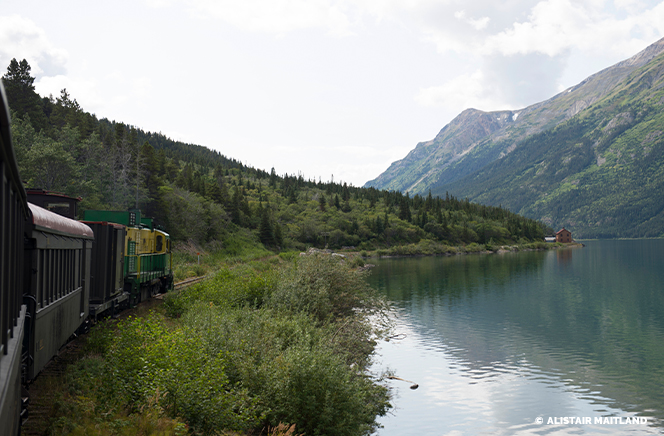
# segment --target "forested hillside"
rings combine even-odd
[[[558,223],[572,229],[578,237],[664,237],[664,145],[664,55],[660,55],[648,64],[636,70],[593,105],[557,127],[529,137],[517,145],[513,152],[469,176],[454,183],[454,192],[490,204],[500,203],[524,215],[541,219],[550,224]],[[446,192],[453,184],[443,184],[431,187],[434,192]]]
[[[608,237],[664,237],[664,200],[661,194],[664,181],[664,116],[664,38],[630,58],[599,72],[548,100],[514,111],[488,112],[467,109],[441,130],[434,140],[421,143],[402,160],[394,163],[378,178],[367,185],[414,193],[429,192],[443,196],[446,192],[484,204],[499,205],[557,228],[565,226],[579,238]]]
[[[82,198],[81,209],[123,209],[137,207],[163,225],[176,240],[190,240],[198,244],[213,244],[230,252],[242,241],[256,241],[272,249],[303,249],[309,246],[339,248],[346,246],[369,250],[430,241],[449,245],[507,243],[539,241],[550,229],[543,224],[512,213],[501,207],[487,207],[443,194],[441,198],[360,188],[345,184],[303,179],[302,175],[278,175],[274,169],[269,172],[244,165],[205,147],[173,141],[163,135],[144,131],[137,127],[97,117],[84,111],[73,97],[63,89],[59,97],[41,97],[35,92],[29,63],[12,60],[3,79],[12,112],[12,131],[19,168],[26,186],[56,191]]]

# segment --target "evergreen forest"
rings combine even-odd
[[[270,172],[255,168],[202,146],[174,141],[160,133],[147,132],[136,126],[97,117],[85,111],[64,88],[58,97],[37,95],[29,62],[13,59],[2,77],[12,114],[12,133],[19,169],[26,187],[50,190],[81,198],[79,212],[89,209],[123,210],[137,208],[163,226],[176,241],[189,241],[200,246],[212,246],[232,254],[239,244],[250,241],[272,250],[303,250],[310,247],[341,249],[348,246],[358,250],[384,250],[404,254],[412,252],[440,252],[440,247],[469,246],[491,249],[495,245],[539,242],[553,230],[540,222],[525,218],[499,206],[489,207],[451,196],[413,195],[306,178],[301,174],[278,174],[273,167]]]

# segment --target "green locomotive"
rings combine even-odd
[[[104,295],[99,296],[100,306],[95,308],[91,299],[91,313],[100,313],[111,307],[127,303],[132,306],[156,294],[171,290],[173,286],[171,243],[169,234],[155,227],[151,218],[141,218],[141,210],[117,211],[85,210],[83,221],[92,226],[96,234],[103,232],[102,226],[106,226],[110,235],[107,243],[100,244],[98,248],[106,253],[116,253],[116,257],[104,265],[112,270],[106,275],[112,277],[113,287],[104,291]]]

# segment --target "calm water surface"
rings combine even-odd
[[[378,261],[370,280],[397,308],[396,332],[401,337],[380,344],[375,370],[392,370],[396,376],[419,383],[419,389],[411,390],[406,382],[392,381],[395,409],[380,421],[384,428],[378,432],[379,436],[406,435],[479,435],[576,434],[619,435],[664,434],[664,240],[588,241],[586,247],[554,251],[424,258],[386,259]],[[595,423],[596,418],[620,418],[623,423]],[[647,424],[633,424],[634,417],[647,419]],[[572,424],[561,421],[565,417],[575,419]]]

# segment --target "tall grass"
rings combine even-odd
[[[185,243],[181,242],[174,244],[173,257],[173,269],[176,282],[192,277],[196,277],[211,274],[217,271],[221,266],[241,264],[272,256],[275,254],[268,250],[252,235],[247,232],[238,232],[227,235],[222,241],[216,241],[205,246],[199,246],[191,242]]]

